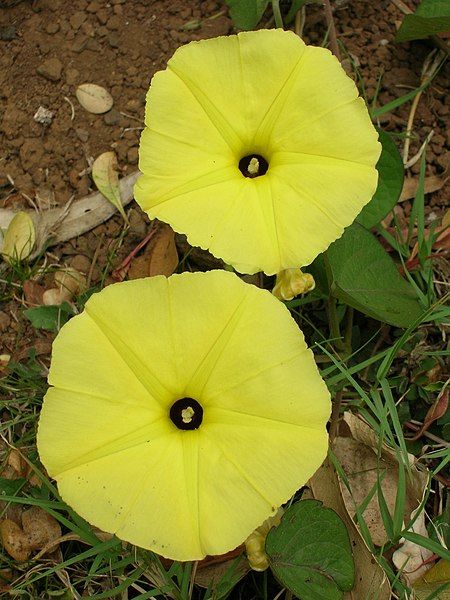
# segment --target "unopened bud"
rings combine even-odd
[[[284,270],[277,274],[276,284],[272,292],[278,299],[287,301],[288,300],[292,300],[295,296],[312,291],[315,287],[315,282],[313,276],[308,273],[303,273],[298,267]]]
[[[268,556],[265,551],[265,542],[267,535],[272,527],[279,525],[283,513],[283,509],[279,508],[276,514],[270,517],[247,538],[245,542],[247,558],[252,569],[260,572],[266,570],[269,566]]]

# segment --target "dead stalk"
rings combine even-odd
[[[338,59],[339,61],[341,60],[339,48],[337,40],[336,30],[334,22],[333,14],[330,2],[330,0],[323,0],[325,15],[329,31],[330,42],[330,46],[332,51]]]

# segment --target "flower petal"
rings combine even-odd
[[[209,410],[211,420],[205,429],[209,440],[209,451],[205,458],[205,464],[200,463],[201,482],[199,491],[201,520],[203,524],[202,535],[202,544],[208,548],[208,540],[216,539],[227,540],[220,551],[237,546],[242,540],[242,530],[245,522],[248,534],[263,522],[262,515],[266,518],[273,514],[281,504],[287,501],[298,487],[299,480],[305,483],[316,472],[318,456],[322,462],[326,455],[328,442],[326,431],[295,426],[291,424],[213,408]],[[213,475],[214,470],[229,474],[235,473],[240,476],[236,480],[234,489],[223,488]],[[239,511],[231,494],[241,499]],[[223,518],[214,522],[214,514],[219,510]],[[283,471],[283,480],[279,476],[281,467]]]

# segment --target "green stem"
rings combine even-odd
[[[346,327],[344,335],[344,342],[345,358],[349,357],[352,353],[352,339],[354,308],[347,306],[346,317]]]
[[[329,324],[330,332],[333,339],[333,344],[338,350],[342,350],[342,342],[337,311],[336,303],[336,299],[330,294],[328,301],[327,308]]]
[[[272,8],[274,16],[275,22],[277,28],[284,28],[284,26],[280,9],[280,0],[272,0]]]
[[[182,600],[188,600],[189,596],[189,590],[193,565],[193,562],[187,562],[182,565],[182,578],[180,588],[180,595]]]

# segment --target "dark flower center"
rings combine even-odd
[[[178,400],[173,403],[169,411],[170,418],[176,427],[182,430],[189,430],[198,429],[202,422],[203,418],[203,407],[194,399],[186,397]]]
[[[241,172],[245,177],[254,178],[263,175],[268,171],[269,165],[266,159],[262,156],[258,154],[251,154],[242,158],[239,162],[239,168]]]

